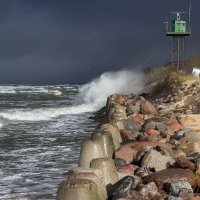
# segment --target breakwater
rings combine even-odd
[[[103,200],[108,199],[112,200],[123,199],[196,199],[200,198],[198,194],[200,171],[200,158],[199,135],[183,128],[183,123],[188,120],[184,117],[179,117],[172,113],[159,114],[155,106],[142,96],[128,95],[119,95],[115,94],[108,97],[106,107],[104,111],[104,118],[102,118],[102,113],[98,113],[97,118],[101,118],[101,123],[98,129],[93,132],[91,139],[82,143],[78,167],[69,172],[68,178],[60,183],[57,193],[57,200]]]

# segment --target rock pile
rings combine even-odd
[[[107,193],[103,197],[94,197],[97,199],[120,200],[130,200],[134,199],[147,200],[159,200],[163,199],[170,200],[189,199],[191,200],[200,199],[199,189],[200,185],[200,134],[194,133],[182,129],[183,122],[173,113],[168,113],[159,115],[158,106],[168,101],[175,101],[175,97],[180,98],[175,89],[172,93],[174,98],[164,99],[159,98],[154,102],[157,102],[156,106],[151,103],[142,96],[136,96],[132,94],[128,95],[112,95],[108,98],[106,108],[106,123],[102,125],[92,134],[91,141],[83,144],[90,143],[94,146],[88,148],[81,153],[79,165],[80,169],[86,166],[91,169],[102,170],[103,176],[102,184],[106,189]],[[72,191],[68,189],[70,181],[66,180],[60,184],[57,197],[57,200],[66,199],[70,199],[65,196],[65,192]],[[198,94],[200,84],[188,87],[185,84],[181,91],[183,93],[193,91],[193,97]],[[72,187],[75,193],[79,190],[74,190],[79,186],[79,182],[74,181]],[[98,189],[96,194],[93,187],[92,187],[93,196],[98,196]],[[61,186],[68,184],[67,191]],[[97,152],[97,147],[101,146],[102,150]],[[84,174],[82,173],[80,178],[84,180]],[[77,197],[73,200],[81,199],[81,197]],[[87,149],[92,149],[92,153]],[[83,154],[87,154],[85,159]],[[81,162],[85,165],[82,166]]]
[[[164,92],[160,94],[153,99],[154,101],[155,107],[156,105],[157,110],[162,110],[170,104],[171,105],[175,104],[174,105],[173,112],[178,113],[190,114],[191,113],[199,113],[200,111],[200,82],[185,83],[185,82],[173,87],[170,92],[166,93],[167,92]]]

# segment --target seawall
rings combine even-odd
[[[81,149],[78,167],[71,171],[67,179],[59,184],[56,200],[104,200],[109,199],[113,200],[118,199],[153,199],[199,199],[198,190],[200,183],[200,136],[199,129],[195,131],[190,128],[188,122],[193,119],[193,125],[196,129],[194,117],[182,115],[177,115],[172,112],[168,111],[164,113],[159,112],[159,106],[146,100],[144,96],[113,94],[107,98],[106,107],[97,113],[95,118],[99,120],[100,124],[98,129],[93,132],[89,141],[83,142]]]

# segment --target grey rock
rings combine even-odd
[[[193,192],[191,185],[185,180],[177,180],[169,182],[166,185],[166,189],[168,193],[169,191],[170,195],[176,196],[177,197],[182,196],[181,193],[192,194]]]
[[[164,132],[168,131],[169,128],[170,127],[162,123],[158,122],[156,122],[155,126],[156,124],[155,128],[162,133],[166,133]]]
[[[136,187],[137,187],[140,182],[139,179],[136,178],[131,176],[127,176],[123,178],[113,185],[109,193],[109,199],[116,200],[119,198],[126,197],[130,197],[131,192],[134,195],[132,196],[136,195],[140,195],[133,192],[136,192],[134,191]]]
[[[182,198],[181,197],[177,197],[170,195],[169,195],[167,199],[168,200],[182,200]]]
[[[115,158],[114,161],[116,167],[119,168],[127,165],[126,161],[120,158]]]
[[[181,130],[177,132],[172,136],[172,139],[178,140],[182,138],[183,136],[184,138],[185,130]]]
[[[152,199],[152,200],[156,198],[158,191],[158,189],[155,183],[153,182],[151,182],[145,185],[141,185],[143,186],[139,187],[139,190],[138,190],[140,194],[145,198],[143,199]]]
[[[146,122],[144,125],[144,130],[147,130],[152,128],[155,129],[156,127],[156,122],[150,121],[152,122]]]
[[[143,166],[144,165],[150,168],[154,168],[156,172],[157,171],[158,171],[168,168],[171,164],[172,166],[175,162],[176,161],[172,158],[168,156],[163,155],[159,152],[155,150],[151,149],[148,153],[147,152],[143,158],[141,165]]]
[[[140,131],[142,127],[140,124],[131,120],[127,119],[128,120],[123,120],[124,125],[125,129],[132,131]]]

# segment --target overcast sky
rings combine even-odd
[[[163,22],[166,16],[170,16],[170,11],[188,11],[190,1],[185,0],[97,0],[0,0],[0,84],[12,83],[21,84],[50,84],[73,83],[85,83],[107,71],[114,71],[125,68],[134,68],[138,66],[157,66],[165,63],[170,60],[170,38],[165,36],[165,30]],[[199,55],[200,47],[200,34],[199,17],[200,0],[192,0],[192,37],[186,39],[186,56],[195,55]]]

